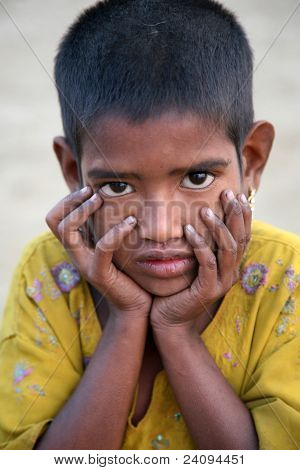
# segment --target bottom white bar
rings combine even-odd
[[[273,451],[253,451],[249,450],[243,451],[183,451],[167,451],[163,450],[157,451],[132,450],[82,451],[26,450],[9,450],[0,452],[0,468],[13,468],[17,470],[21,469],[40,470],[71,468],[110,468],[131,469],[138,468],[157,469],[161,468],[165,470],[203,468],[240,468],[252,470],[255,465],[268,467],[273,464],[277,467],[299,468],[299,459],[300,455],[298,451],[283,451],[279,450]]]

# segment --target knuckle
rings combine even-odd
[[[70,193],[65,197],[64,202],[66,204],[68,204],[73,203],[76,198],[76,192],[72,192]]]
[[[225,229],[225,225],[223,221],[218,217],[217,216],[215,217],[216,225],[223,230]]]
[[[214,270],[216,267],[216,258],[214,256],[210,256],[207,261],[207,263],[206,263],[208,268]]]
[[[87,203],[90,201],[87,201],[82,204],[77,206],[74,212],[76,211],[79,215],[83,214],[83,213],[85,209],[88,205]]]
[[[57,231],[61,239],[64,239],[65,238],[66,230],[66,226],[64,220],[60,222],[57,227]]]
[[[203,249],[207,247],[207,244],[204,238],[203,237],[198,235],[197,238],[197,246],[199,249]]]
[[[242,213],[242,209],[241,206],[237,200],[235,200],[233,204],[233,210],[236,215],[240,215]]]
[[[245,236],[238,239],[238,244],[242,246],[245,246],[247,243],[247,237]]]
[[[233,241],[231,246],[230,249],[231,253],[234,255],[236,255],[238,250],[238,248],[237,250],[238,246],[236,242],[234,241]]]
[[[97,250],[97,252],[101,252],[100,253],[104,251],[104,245],[103,238],[100,238],[96,244],[95,246],[95,250]]]

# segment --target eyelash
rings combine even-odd
[[[186,188],[186,187],[183,189],[198,190],[205,189],[215,182],[216,174],[210,172],[202,171],[196,171],[198,172],[189,173],[184,176],[182,182],[185,178],[200,174],[201,175],[209,176],[213,177],[213,180],[204,188]],[[96,185],[95,186],[95,190],[101,190],[103,187],[108,186],[114,184],[123,184],[128,186],[132,186],[130,184],[125,182],[119,181],[114,181],[112,182],[108,182]],[[104,193],[107,197],[113,198],[122,197],[128,194],[131,194],[135,191],[131,191],[128,193],[118,195],[110,196]],[[196,183],[192,183],[190,184],[194,184]]]

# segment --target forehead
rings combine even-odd
[[[212,124],[205,122],[195,115],[191,114],[180,114],[170,112],[164,114],[157,118],[148,119],[142,123],[133,123],[120,117],[107,117],[98,121],[92,130],[90,136],[85,138],[82,148],[82,166],[87,170],[97,164],[103,168],[117,167],[118,171],[125,171],[129,169],[142,172],[149,171],[149,166],[154,172],[156,169],[170,171],[178,166],[188,166],[192,163],[201,163],[201,160],[212,158],[233,158],[235,151],[234,145],[225,134],[223,130]]]

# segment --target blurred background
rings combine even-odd
[[[1,114],[0,118],[1,140],[1,163],[2,173],[0,190],[1,208],[0,319],[12,275],[24,245],[35,236],[48,229],[44,215],[69,192],[52,149],[52,137],[62,133],[58,102],[53,82],[53,60],[59,40],[69,25],[82,10],[96,2],[80,0],[53,0],[49,2],[38,0],[0,0],[0,43],[1,65],[0,84]],[[254,91],[255,120],[266,119],[275,125],[276,139],[256,197],[255,217],[289,231],[300,234],[300,137],[300,13],[299,2],[295,0],[223,0],[223,4],[235,12],[248,34],[255,56]]]

